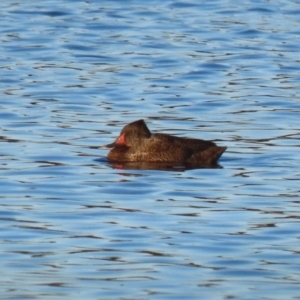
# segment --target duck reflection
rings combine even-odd
[[[223,167],[218,164],[213,164],[207,165],[203,164],[191,165],[193,164],[183,165],[176,165],[169,163],[165,163],[145,162],[108,162],[109,166],[114,169],[127,170],[148,170],[169,171],[176,171],[183,172],[187,170],[200,169],[212,169],[221,168]]]

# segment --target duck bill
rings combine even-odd
[[[109,149],[113,148],[117,145],[116,142],[111,143],[106,145],[101,146],[101,149]]]
[[[105,145],[100,148],[104,149],[108,149],[113,148],[117,146],[125,146],[126,144],[125,137],[125,133],[124,133],[120,135],[113,143]]]

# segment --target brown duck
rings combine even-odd
[[[143,120],[138,120],[127,125],[123,128],[118,138],[111,144],[106,145],[106,147],[113,148],[108,154],[108,160],[114,162],[163,162],[180,164],[203,165],[210,165],[215,164],[227,147],[219,147],[213,142],[199,139],[185,138],[177,137],[165,134],[152,134]]]

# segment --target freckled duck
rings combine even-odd
[[[166,162],[180,164],[205,165],[211,165],[216,163],[227,147],[218,147],[214,142],[198,139],[176,137],[166,134],[152,134],[143,120],[138,120],[127,125],[123,128],[118,138],[111,144],[106,145],[105,147],[113,148],[108,154],[108,160],[112,162]]]

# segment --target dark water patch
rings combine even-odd
[[[260,7],[254,7],[256,8],[252,8],[247,11],[251,12],[266,13],[274,13],[275,11],[271,9]]]
[[[65,16],[69,15],[69,13],[65,11],[46,11],[40,10],[36,7],[34,8],[38,10],[36,10],[30,9],[32,10],[12,10],[8,12],[12,14],[29,15],[44,15],[52,17],[56,17]]]

